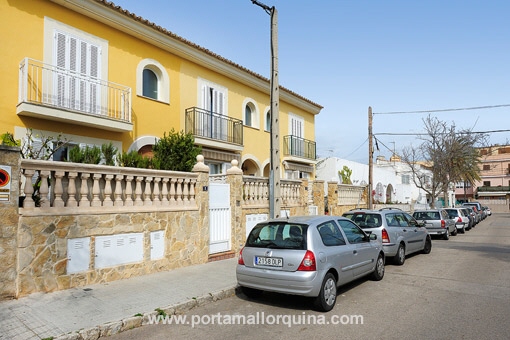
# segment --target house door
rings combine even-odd
[[[230,200],[230,185],[225,183],[209,183],[209,219],[210,223],[209,228],[210,235],[209,242],[209,254],[214,254],[231,250],[231,223]]]

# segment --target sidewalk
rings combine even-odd
[[[38,293],[16,300],[0,301],[0,340],[48,339],[95,339],[99,336],[106,336],[135,327],[141,326],[147,319],[147,314],[156,313],[155,309],[160,308],[170,315],[176,310],[184,312],[198,305],[217,300],[234,294],[236,285],[235,269],[237,258],[224,260],[198,265],[102,284],[97,284],[51,293]]]

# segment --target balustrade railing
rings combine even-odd
[[[243,176],[243,201],[245,205],[269,205],[269,179],[264,177]],[[297,205],[299,202],[299,190],[301,186],[301,181],[297,180],[281,180],[280,189],[281,199],[284,206],[288,206]]]
[[[143,211],[147,209],[152,210],[162,209],[175,210],[184,210],[198,208],[195,199],[196,186],[198,174],[192,173],[95,165],[61,162],[34,160],[22,160],[21,167],[24,179],[22,188],[25,195],[22,206],[24,210],[54,211],[59,208],[59,212],[80,213],[92,208],[105,208]]]
[[[338,205],[357,205],[361,203],[365,203],[363,196],[363,192],[366,187],[364,186],[358,186],[342,184],[338,184]]]

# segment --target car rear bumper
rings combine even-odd
[[[446,234],[447,230],[446,228],[427,228],[427,231],[429,235],[442,235]]]
[[[237,281],[240,286],[281,293],[306,296],[318,296],[322,283],[322,277],[321,272],[315,271],[308,272],[304,271],[287,272],[283,271],[266,269],[253,268],[242,265],[237,265],[236,272]]]
[[[389,243],[391,244],[383,244],[383,251],[386,257],[391,257],[396,256],[398,248],[398,245],[394,243]]]

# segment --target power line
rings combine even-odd
[[[415,136],[428,135],[428,133],[391,133],[384,132],[380,133],[376,133],[372,134],[375,136],[377,135],[381,136],[383,135],[394,136]],[[503,130],[499,130],[479,131],[459,132],[457,133],[461,134],[466,133],[478,134],[495,133],[506,132],[510,132],[510,129],[507,129]]]
[[[374,115],[378,114],[380,115],[385,114],[389,115],[390,114],[408,114],[429,113],[443,112],[456,111],[477,110],[484,109],[491,109],[505,107],[510,107],[510,104],[503,104],[499,105],[494,105],[486,106],[474,107],[458,108],[442,109],[428,110],[410,111],[406,111],[384,112],[375,112],[371,113]]]

